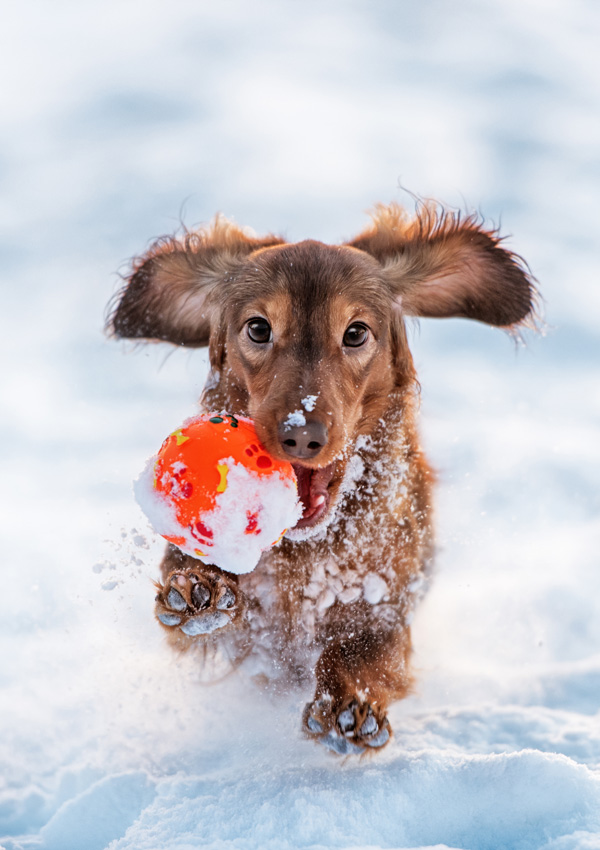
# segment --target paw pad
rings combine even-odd
[[[318,740],[328,749],[340,755],[359,754],[371,749],[380,749],[390,740],[391,732],[387,717],[368,703],[362,702],[356,697],[345,701],[336,710],[330,700],[318,699],[306,706],[304,714],[304,727],[309,736]]]
[[[182,611],[186,609],[187,605],[185,600],[181,594],[173,587],[172,587],[169,592],[167,597],[167,601],[170,608],[176,611]]]
[[[230,618],[222,612],[216,611],[203,615],[190,618],[185,624],[181,626],[181,631],[189,636],[196,636],[202,634],[208,634],[223,627],[228,623]]]
[[[172,573],[156,598],[156,616],[160,623],[170,629],[176,628],[190,637],[208,634],[223,628],[229,624],[235,616],[238,599],[234,589],[225,577],[217,573],[187,570]]]
[[[197,583],[192,587],[191,597],[194,607],[201,610],[209,606],[211,597],[210,589],[204,584]]]
[[[177,614],[164,612],[157,615],[160,622],[167,626],[171,626],[180,624],[182,618]]]
[[[222,592],[216,604],[217,609],[223,610],[232,608],[235,604],[235,596],[230,588],[226,587]]]
[[[338,716],[338,725],[341,731],[345,733],[351,732],[355,727],[355,720],[353,712],[348,708],[341,712]]]

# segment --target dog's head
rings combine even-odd
[[[411,390],[416,378],[404,327],[404,316],[464,317],[511,329],[529,319],[534,306],[535,288],[518,259],[500,246],[499,237],[476,222],[424,205],[412,221],[398,206],[378,208],[371,227],[353,241],[337,247],[311,241],[290,244],[274,236],[256,240],[220,217],[209,230],[186,234],[182,239],[162,239],[135,263],[111,315],[110,324],[115,336],[165,341],[184,346],[209,346],[215,384],[208,398],[231,408],[228,412],[251,415],[263,444],[273,455],[293,462],[305,511],[297,529],[317,528],[329,514],[344,476],[348,452],[360,434],[370,434],[391,406]]]

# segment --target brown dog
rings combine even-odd
[[[244,657],[272,681],[316,681],[315,699],[304,709],[304,732],[340,754],[382,747],[390,738],[386,707],[410,691],[410,617],[431,556],[431,472],[421,451],[415,426],[417,384],[403,317],[466,317],[512,330],[532,316],[536,291],[520,260],[501,246],[499,237],[476,221],[423,204],[412,220],[399,206],[377,207],[371,226],[353,241],[337,247],[310,240],[293,244],[272,236],[259,240],[219,217],[210,229],[161,240],[136,262],[111,316],[111,329],[117,337],[165,341],[184,346],[209,346],[211,373],[201,400],[204,409],[251,416],[264,446],[275,456],[293,461],[304,510],[301,520],[249,575],[235,576],[192,559],[170,546],[163,561],[155,614],[175,647],[226,648],[234,659]]]

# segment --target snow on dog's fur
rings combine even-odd
[[[410,613],[422,589],[432,549],[431,512],[432,475],[421,450],[415,424],[417,380],[405,330],[405,317],[464,317],[513,330],[532,319],[536,291],[520,259],[503,247],[499,236],[475,219],[423,204],[412,219],[397,205],[377,207],[371,226],[352,241],[333,247],[313,240],[290,244],[277,237],[255,238],[219,216],[210,228],[159,241],[135,263],[111,315],[111,329],[117,337],[165,341],[184,346],[209,346],[211,374],[201,400],[204,409],[251,416],[264,446],[275,456],[295,463],[304,515],[278,546],[265,554],[253,573],[237,576],[203,564],[170,547],[163,560],[155,613],[175,649],[219,647],[252,665],[270,680],[315,684],[315,695],[306,707],[302,722],[305,733],[341,754],[381,748],[391,738],[386,708],[410,690]]]

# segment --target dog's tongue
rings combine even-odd
[[[298,525],[308,524],[312,521],[316,521],[326,510],[328,502],[328,486],[334,471],[334,464],[318,469],[311,469],[298,464],[293,464],[298,484],[298,494],[303,506],[303,513]]]

